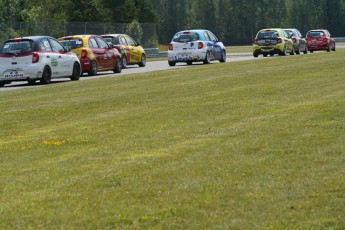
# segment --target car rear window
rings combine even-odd
[[[278,36],[278,35],[277,31],[261,31],[263,32],[259,32],[259,34],[257,36],[258,39],[273,38],[277,38]]]
[[[324,33],[320,31],[311,31],[313,32],[309,32],[307,36],[309,37],[316,38],[324,36]]]
[[[34,51],[34,42],[31,40],[20,40],[16,41],[8,41],[4,43],[1,49],[1,54],[22,54],[29,53]]]
[[[70,49],[81,48],[83,45],[83,41],[79,39],[68,39],[66,40],[60,40],[60,42],[63,46],[68,47],[72,48]]]
[[[199,36],[198,33],[192,32],[183,32],[176,34],[173,39],[174,42],[182,42],[180,43],[187,42],[195,41],[199,40]]]

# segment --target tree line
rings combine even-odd
[[[157,27],[157,34],[159,42],[164,44],[168,43],[177,31],[192,28],[204,28],[212,31],[228,45],[250,44],[258,29],[273,27],[289,27],[298,28],[304,35],[309,29],[324,28],[329,30],[333,36],[345,36],[345,0],[217,0],[63,0],[0,0],[0,30],[8,36],[16,36],[16,31],[9,26],[14,23],[57,22],[98,22],[129,23],[135,21],[142,23],[155,23]]]

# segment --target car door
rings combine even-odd
[[[48,39],[51,45],[53,52],[55,52],[57,55],[57,59],[59,63],[60,72],[59,76],[67,76],[72,75],[73,65],[74,64],[73,59],[71,55],[67,55],[64,47],[56,40],[52,38]]]
[[[104,48],[100,48],[96,40],[96,37],[92,36],[91,38],[90,36],[88,43],[89,43],[89,47],[94,55],[97,62],[98,68],[99,69],[105,69],[107,66],[105,55],[105,51]]]
[[[213,33],[209,31],[205,31],[209,39],[209,43],[211,46],[211,52],[214,58],[215,59],[220,60],[222,57],[222,44],[218,39]]]
[[[138,46],[137,42],[129,36],[127,35],[124,36],[127,42],[130,53],[130,62],[132,63],[136,63],[140,62],[141,58],[140,55],[140,51],[137,46]]]
[[[116,60],[115,51],[109,45],[106,41],[99,37],[95,37],[96,40],[100,49],[102,49],[104,53],[103,57],[104,61],[104,64],[105,68],[109,69],[113,69],[115,68]]]
[[[130,63],[131,58],[131,54],[130,47],[128,45],[127,40],[126,40],[124,35],[120,35],[119,38],[119,43],[123,48],[125,52],[127,60],[127,63]]]
[[[43,38],[40,42],[39,46],[42,53],[43,58],[45,58],[47,63],[51,64],[50,65],[51,70],[52,74],[51,78],[61,76],[63,75],[62,61],[61,56],[59,52],[54,52],[52,47],[50,43],[48,38]]]

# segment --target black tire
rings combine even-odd
[[[80,79],[81,72],[81,68],[79,63],[77,62],[75,62],[73,66],[73,71],[71,77],[70,75],[70,79],[73,81],[76,81]]]
[[[301,51],[300,53],[300,45],[297,50],[295,50],[296,55],[300,55]]]
[[[142,54],[141,61],[139,64],[139,67],[145,67],[146,65],[146,58],[145,54]]]
[[[90,69],[88,73],[89,76],[96,76],[97,74],[97,64],[95,60],[94,59],[91,63]]]
[[[122,57],[122,69],[126,69],[127,67],[127,59],[126,55],[123,54]]]
[[[203,62],[203,64],[210,64],[210,57],[211,59],[209,51],[207,51],[205,58]]]
[[[332,51],[336,51],[336,46],[335,43],[332,49]]]
[[[226,52],[224,49],[222,52],[222,56],[220,60],[220,63],[222,63],[226,62]]]
[[[274,55],[274,53],[271,53],[270,56],[273,57]]]
[[[45,67],[42,74],[42,78],[40,79],[40,83],[43,84],[49,84],[51,81],[51,70],[49,66],[45,66]]]
[[[0,82],[0,87],[4,87],[5,86],[5,82],[1,81]]]
[[[269,55],[266,53],[264,53],[263,56],[266,57]]]
[[[258,54],[255,53],[253,54],[254,58],[258,58]]]
[[[310,53],[313,53],[315,51],[310,51]]]
[[[121,57],[117,57],[114,70],[112,71],[115,73],[121,73],[122,69],[122,62],[120,58]]]
[[[188,64],[186,65],[192,65],[192,63],[194,62],[190,61],[185,62]]]
[[[286,56],[286,48],[285,46],[283,52],[282,51],[280,55],[282,56]]]
[[[308,48],[306,44],[305,49],[303,52],[305,54],[309,53],[308,52]]]
[[[175,66],[176,64],[176,62],[170,61],[168,61],[169,66]]]

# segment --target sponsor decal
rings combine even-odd
[[[53,58],[51,61],[51,65],[54,67],[57,67],[58,66],[58,62],[57,59]]]

